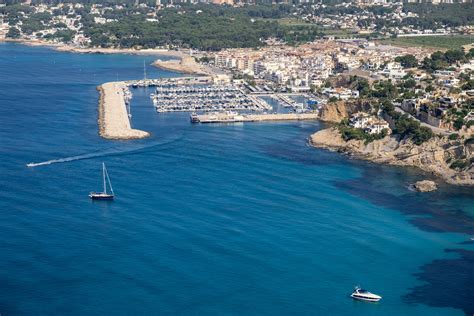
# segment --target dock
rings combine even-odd
[[[309,113],[291,113],[269,114],[240,114],[236,112],[219,112],[215,113],[211,113],[199,115],[197,114],[191,114],[191,123],[225,123],[248,122],[278,121],[303,120],[315,120],[319,117],[318,113],[313,112]]]
[[[155,93],[151,96],[157,112],[173,112],[186,111],[190,112],[201,111],[227,111],[231,110],[252,111],[267,111],[273,108],[263,100],[256,98],[258,97],[248,95],[239,87],[231,84],[193,85],[177,85],[163,84],[156,87]]]
[[[197,77],[178,77],[168,78],[152,79],[130,80],[125,82],[127,86],[134,88],[153,87],[165,86],[172,87],[182,86],[197,85],[201,85],[212,84],[214,81],[213,77],[207,76],[201,76]]]
[[[130,101],[130,94],[128,90],[128,86],[126,82],[107,82],[97,88],[100,92],[99,109],[99,117],[98,121],[99,125],[99,133],[101,137],[108,139],[117,139],[121,140],[132,139],[138,139],[150,136],[148,132],[143,131],[132,128],[130,123],[129,114],[126,107],[126,102]]]

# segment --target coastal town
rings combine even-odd
[[[474,55],[474,0],[0,0],[0,188],[1,198],[0,315],[401,315],[474,316]]]
[[[269,12],[267,7],[252,3],[226,1],[213,3],[157,2],[152,3],[136,1],[119,5],[69,3],[51,4],[46,3],[0,4],[0,38],[11,41],[18,41],[32,45],[52,45],[55,49],[77,52],[116,52],[161,54],[171,56],[171,60],[155,60],[155,67],[186,74],[190,77],[171,79],[148,79],[133,81],[106,83],[100,87],[99,123],[101,136],[113,139],[131,139],[148,137],[150,133],[132,129],[129,107],[135,87],[153,87],[150,99],[157,113],[189,111],[191,123],[221,123],[313,119],[330,122],[336,125],[311,136],[311,145],[344,151],[374,161],[415,166],[441,176],[450,183],[467,185],[474,184],[473,150],[474,116],[474,42],[468,38],[474,31],[471,21],[461,22],[448,17],[443,19],[429,18],[412,3],[392,2],[370,2],[343,3],[330,6],[320,3],[279,4],[278,12]],[[129,20],[129,14],[143,17],[143,28],[162,24],[175,14],[182,19],[201,19],[206,23],[221,23],[211,17],[219,9],[235,23],[246,21],[268,34],[256,42],[250,39],[228,45],[224,36],[211,43],[202,39],[199,29],[187,43],[170,37],[165,40],[158,33],[145,44],[142,36],[131,36],[126,43],[128,29],[122,30],[122,39],[112,34],[120,17]],[[454,48],[438,49],[429,46],[397,44],[393,39],[466,40]],[[396,151],[394,146],[378,145],[388,152],[367,148],[385,140],[407,147],[404,155],[420,149],[419,157],[408,162],[398,157],[386,158]],[[447,13],[465,8],[462,3],[431,3],[433,14],[442,6]],[[269,30],[274,26],[265,16],[287,21],[273,32]],[[275,107],[269,104],[269,99],[282,106]],[[423,149],[427,145],[444,150]],[[435,150],[439,156],[426,158]]]

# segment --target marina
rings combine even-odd
[[[157,113],[172,112],[192,112],[190,119],[192,123],[224,123],[297,120],[314,120],[318,118],[318,113],[293,100],[286,95],[272,95],[273,99],[292,109],[292,113],[269,113],[276,110],[265,100],[256,95],[249,93],[244,85],[234,85],[219,81],[214,77],[186,77],[155,79],[147,79],[145,75],[143,80],[122,81],[104,83],[97,88],[100,92],[99,111],[99,134],[103,137],[109,139],[136,139],[148,137],[148,132],[131,128],[131,105],[133,94],[131,89],[153,87],[155,91],[149,95]]]
[[[266,102],[254,96],[248,95],[239,87],[232,85],[195,85],[181,86],[165,84],[157,86],[155,94],[151,96],[152,100],[157,112],[206,111],[225,111],[229,110],[254,111],[265,111],[273,109]]]
[[[216,82],[214,78],[209,76],[189,77],[161,78],[163,79],[147,79],[145,74],[144,79],[138,80],[134,80],[126,81],[127,86],[134,88],[155,87],[159,86],[174,85],[198,85],[211,84]]]

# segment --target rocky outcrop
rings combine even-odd
[[[449,183],[459,185],[474,185],[474,167],[472,162],[474,154],[474,144],[470,143],[466,143],[462,140],[450,140],[446,137],[435,137],[420,145],[415,145],[409,140],[400,140],[393,136],[388,136],[382,139],[366,144],[361,140],[355,140],[345,141],[336,128],[328,128],[311,135],[310,142],[315,147],[325,148],[345,153],[358,158],[372,161],[378,163],[384,163],[392,165],[417,167],[425,171],[439,176]],[[463,161],[465,165],[462,169],[453,169],[449,166],[456,162]]]
[[[423,180],[421,181],[417,181],[417,182],[413,184],[413,188],[420,192],[429,192],[437,190],[437,186],[435,182],[433,181],[427,180]]]
[[[353,114],[360,111],[370,112],[371,106],[369,102],[365,100],[357,100],[353,101],[341,101],[333,102],[329,103],[321,109],[320,116],[320,120],[324,121],[329,122],[339,123],[343,118],[349,118]]]

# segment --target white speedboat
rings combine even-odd
[[[357,286],[351,295],[352,298],[359,300],[375,302],[379,301],[383,298],[381,296],[374,294]]]

